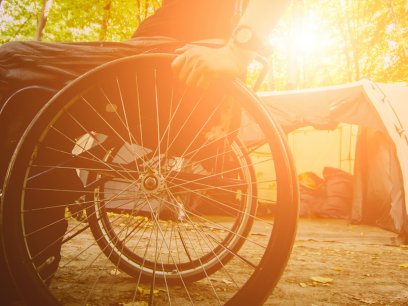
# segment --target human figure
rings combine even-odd
[[[69,43],[52,43],[32,41],[7,43],[0,47],[0,109],[8,96],[18,89],[33,84],[42,85],[58,89],[85,72],[102,63],[121,57],[137,53],[163,41],[163,36],[167,42],[174,40],[188,42],[214,38],[223,39],[227,41],[224,47],[216,49],[188,45],[178,50],[179,55],[172,64],[174,69],[181,79],[191,86],[207,86],[211,79],[227,76],[237,76],[245,69],[252,58],[254,52],[260,51],[261,44],[276,24],[290,0],[194,0],[163,0],[163,6],[152,16],[146,19],[138,28],[131,40],[119,43],[111,42]],[[247,43],[237,41],[248,38]]]
[[[226,44],[218,49],[188,44],[176,51],[178,55],[172,64],[175,73],[189,86],[206,88],[214,78],[231,77],[242,75],[255,53],[261,51],[262,43],[279,19],[291,0],[163,0],[163,6],[153,15],[142,23],[129,41],[121,42],[57,43],[30,41],[8,43],[0,47],[0,137],[3,141],[3,153],[0,159],[0,184],[11,153],[15,144],[7,142],[11,135],[15,135],[14,143],[30,119],[45,102],[52,93],[43,93],[36,95],[28,92],[18,101],[11,101],[5,105],[8,98],[19,89],[32,85],[41,85],[55,92],[80,75],[101,64],[117,58],[135,54],[154,48],[158,44],[168,43],[191,42],[208,39],[222,39]],[[16,110],[24,109],[24,113],[16,114]]]
[[[189,86],[206,88],[214,78],[235,77],[241,75],[246,69],[254,54],[262,49],[262,43],[279,19],[290,0],[163,0],[163,6],[152,16],[146,19],[137,30],[132,39],[121,43],[103,42],[81,43],[11,42],[0,47],[0,136],[2,140],[0,151],[4,153],[4,147],[7,141],[4,136],[10,126],[10,120],[16,120],[13,108],[4,104],[13,92],[30,85],[41,85],[56,91],[83,73],[101,64],[117,58],[139,53],[158,44],[181,41],[186,43],[199,40],[217,38],[226,41],[225,45],[219,48],[211,48],[188,44],[176,51],[177,55],[172,64],[172,68],[179,78]],[[6,293],[10,293],[8,280],[2,276],[0,287],[0,293],[6,302]],[[2,154],[0,165],[0,175],[3,176],[8,160],[6,154]],[[4,276],[6,272],[0,258],[0,274]],[[25,104],[30,101],[20,101]]]

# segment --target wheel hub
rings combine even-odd
[[[156,194],[164,190],[165,186],[165,180],[163,176],[157,173],[145,173],[140,176],[139,181],[139,188],[148,194]]]
[[[153,190],[157,188],[158,186],[158,179],[154,176],[149,176],[145,178],[143,182],[144,187],[148,190]]]

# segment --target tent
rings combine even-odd
[[[357,125],[359,129],[355,151],[352,205],[352,220],[356,222],[375,224],[408,237],[408,138],[408,86],[401,84],[383,84],[364,79],[357,82],[343,85],[314,89],[258,93],[261,99],[268,110],[287,133],[302,127],[310,126],[320,129],[331,130],[343,123]],[[248,130],[242,134],[251,135],[252,131]],[[325,144],[321,142],[320,147],[324,148]]]

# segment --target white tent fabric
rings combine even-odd
[[[377,131],[387,136],[381,141],[376,138],[377,143],[371,143],[370,147],[375,149],[371,153],[367,151],[365,157],[370,159],[369,169],[371,177],[374,170],[380,163],[384,163],[385,167],[383,171],[378,169],[376,179],[380,181],[375,182],[375,178],[367,178],[376,184],[371,184],[371,188],[382,188],[385,193],[383,201],[389,201],[389,213],[392,219],[394,230],[398,232],[407,231],[408,191],[408,86],[401,84],[389,84],[375,83],[366,79],[357,82],[343,85],[313,89],[275,92],[268,92],[258,93],[270,113],[286,132],[305,126],[313,126],[319,129],[333,129],[340,123],[356,124],[369,131]],[[358,215],[359,208],[353,207],[354,213]],[[367,149],[362,144],[356,149]],[[384,179],[384,171],[389,177]],[[252,134],[248,130],[245,134]]]

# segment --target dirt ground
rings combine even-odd
[[[283,276],[265,305],[298,305],[302,306],[325,305],[408,305],[408,246],[400,244],[396,235],[373,226],[355,225],[350,225],[344,220],[331,220],[323,219],[319,220],[301,219],[299,223],[298,233],[292,255]],[[102,286],[105,281],[106,286],[102,288],[108,297],[115,297],[116,301],[125,301],[126,289],[134,289],[134,280],[122,273],[117,277],[108,273],[97,280]],[[80,266],[75,264],[73,269],[69,269],[59,273],[53,281],[66,296],[67,305],[82,305],[83,301],[71,299],[81,295],[79,279],[74,287],[67,289],[72,283]],[[201,305],[216,305],[207,298],[207,287],[198,283],[193,285],[199,295],[195,301]],[[148,305],[146,301],[116,304],[108,303],[98,293],[97,300],[84,303],[88,305]],[[103,259],[101,255],[93,265],[98,272],[103,268],[112,269],[97,262]],[[183,299],[181,294],[173,305],[188,305],[188,299]],[[82,244],[93,240],[92,235],[86,233],[85,240],[81,238],[77,243]],[[160,299],[160,291],[154,305],[166,305]],[[92,254],[98,251],[98,246],[94,246],[89,250]],[[92,273],[84,276],[84,282],[88,276],[92,278]],[[75,250],[75,245],[71,245],[71,252]],[[113,283],[115,290],[111,290]]]
[[[265,305],[299,305],[303,306],[324,305],[408,305],[408,246],[402,245],[395,234],[373,226],[359,225],[350,225],[346,220],[312,219],[300,219],[297,237],[291,257],[285,272],[274,291],[267,301]],[[122,301],[126,301],[125,297],[121,298],[119,288],[125,290],[130,283],[133,287],[134,281],[122,273],[119,278],[113,278],[116,282],[115,288],[116,298]],[[208,286],[198,290],[200,297],[195,302],[201,305],[214,305],[211,301],[211,292],[207,294]],[[187,299],[183,299],[180,288],[180,295],[175,304],[184,305],[189,303]],[[98,305],[102,302],[99,294],[99,300],[91,301],[89,305]],[[148,305],[145,301],[124,305]],[[159,299],[154,302],[158,305],[169,304]],[[61,275],[62,279],[72,280],[73,276]],[[114,280],[106,279],[106,283],[110,286]],[[87,240],[92,241],[93,237],[88,234]],[[204,285],[198,283],[192,286],[200,286]],[[259,240],[263,236],[254,236]],[[237,264],[236,269],[243,268]],[[65,292],[76,292],[71,290]]]
[[[408,246],[400,244],[396,234],[372,226],[352,225],[343,220],[310,220],[302,219],[299,223],[298,233],[292,255],[284,274],[273,293],[267,301],[266,305],[399,305],[408,305]]]

